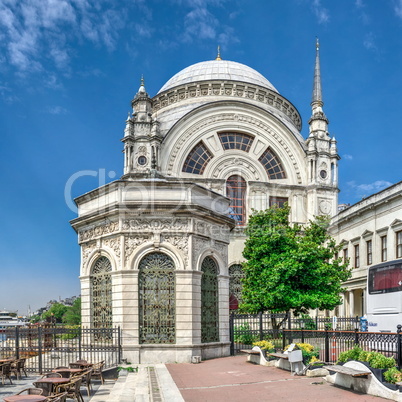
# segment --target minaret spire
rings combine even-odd
[[[215,60],[222,60],[220,51],[220,47],[218,44],[217,52],[217,56]]]
[[[314,108],[315,104],[322,107],[323,105],[322,95],[321,80],[320,64],[319,47],[319,41],[317,37],[316,39],[316,58],[315,60],[314,79],[312,96],[312,100],[311,104],[314,110]]]

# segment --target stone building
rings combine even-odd
[[[331,232],[337,243],[342,245],[341,256],[345,259],[349,259],[352,270],[352,277],[344,284],[347,291],[342,295],[344,302],[338,309],[337,313],[341,316],[361,316],[366,313],[367,271],[370,266],[402,258],[402,181],[364,199],[357,203],[342,210],[332,219]]]
[[[336,142],[328,133],[328,120],[324,113],[321,86],[319,48],[317,44],[308,139],[303,138],[301,117],[295,106],[288,100],[262,75],[248,66],[221,58],[192,65],[179,72],[164,84],[154,97],[148,95],[143,81],[131,104],[133,111],[127,118],[124,133],[124,174],[120,179],[77,198],[78,216],[72,223],[79,236],[81,251],[82,323],[96,327],[120,325],[123,331],[124,354],[131,362],[190,361],[192,356],[213,357],[229,355],[229,335],[228,330],[229,296],[234,303],[238,299],[245,225],[252,209],[265,209],[274,204],[290,203],[292,222],[304,223],[318,214],[336,215],[338,200],[338,156]]]

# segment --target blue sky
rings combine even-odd
[[[322,81],[325,111],[330,121],[330,133],[337,138],[340,156],[340,202],[352,203],[402,179],[400,164],[402,97],[402,0],[118,0],[0,0],[0,177],[2,189],[0,204],[2,212],[0,254],[1,258],[0,307],[26,313],[29,305],[33,311],[50,300],[79,294],[79,249],[76,235],[68,222],[76,216],[69,197],[65,198],[66,184],[73,198],[122,175],[123,160],[121,139],[131,100],[139,87],[140,77],[144,74],[147,91],[152,97],[172,75],[191,64],[215,58],[217,45],[221,46],[223,58],[248,65],[267,77],[279,91],[297,107],[303,118],[303,136],[307,137],[315,52],[315,36],[320,39]]]

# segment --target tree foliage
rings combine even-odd
[[[68,308],[68,309],[63,316],[62,320],[64,324],[71,325],[77,325],[81,324],[81,298],[77,298],[74,302],[72,306]]]
[[[310,309],[332,309],[341,303],[342,283],[352,276],[347,263],[343,263],[341,259],[335,257],[340,248],[330,236],[327,231],[329,220],[325,217],[317,217],[306,226],[292,225],[288,222],[290,209],[287,205],[281,209],[275,206],[267,210],[253,213],[246,229],[247,238],[243,254],[247,260],[243,266],[245,276],[242,293],[243,301],[240,309],[250,312],[260,312],[269,310],[273,312],[287,312],[292,310],[295,315],[306,312]]]
[[[56,320],[53,322],[61,323],[62,321],[63,316],[66,312],[68,310],[68,306],[65,305],[57,302],[52,304],[50,308],[42,314],[42,319],[50,321]]]

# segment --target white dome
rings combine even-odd
[[[213,60],[194,64],[182,70],[176,74],[165,83],[158,93],[163,92],[171,88],[181,85],[195,82],[216,80],[221,81],[236,81],[248,83],[261,86],[269,89],[278,92],[276,89],[265,77],[255,70],[243,64],[231,61],[223,60]]]

